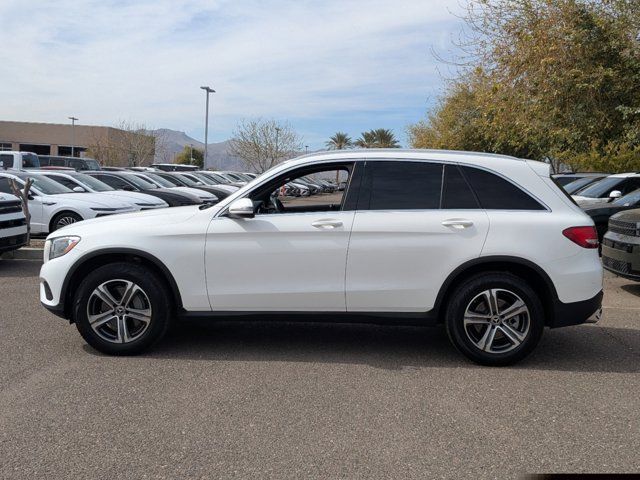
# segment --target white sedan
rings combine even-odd
[[[134,204],[140,210],[147,210],[168,207],[168,204],[159,198],[140,192],[125,191],[117,190],[103,182],[89,175],[76,172],[48,172],[41,172],[44,175],[74,191],[79,192],[99,193],[124,201]]]
[[[0,192],[12,193],[9,180],[14,179],[22,189],[27,178],[33,179],[29,203],[31,234],[37,234],[49,233],[63,227],[79,221],[115,214],[136,212],[140,209],[129,202],[121,201],[99,193],[76,193],[41,174],[18,171],[0,172]]]

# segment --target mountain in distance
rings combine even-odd
[[[182,151],[185,146],[193,145],[193,148],[204,151],[204,143],[192,138],[184,132],[163,128],[159,129],[151,130],[147,132],[156,138],[156,150],[154,159],[154,163],[173,163],[175,156]],[[229,140],[221,142],[208,144],[207,159],[205,159],[205,168],[219,170],[245,171],[246,168],[240,159],[232,155],[229,151]]]

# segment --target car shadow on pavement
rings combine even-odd
[[[0,259],[0,278],[17,278],[38,277],[40,269],[43,261],[34,260]]]
[[[183,323],[176,325],[165,339],[145,357],[211,361],[304,362],[325,363],[364,364],[387,370],[400,370],[405,368],[462,367],[477,367],[455,351],[442,327],[426,328],[323,323],[245,322],[220,322],[213,323]],[[545,331],[542,340],[532,355],[510,369],[588,372],[640,373],[640,330],[592,326],[588,325]],[[96,352],[87,346],[87,351]]]
[[[629,293],[638,297],[640,297],[640,283],[635,283],[637,284],[626,284],[621,286],[620,288]]]

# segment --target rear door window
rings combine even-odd
[[[445,170],[442,197],[441,209],[479,209],[480,207],[475,195],[471,188],[465,179],[457,165],[445,165]]]
[[[403,161],[367,161],[358,205],[358,209],[379,210],[408,210],[439,209],[443,174],[443,165],[439,163]]]

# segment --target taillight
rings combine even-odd
[[[596,228],[592,226],[579,226],[575,227],[570,227],[562,231],[563,235],[578,245],[584,248],[592,248],[590,249],[598,248],[599,244],[597,232]]]

